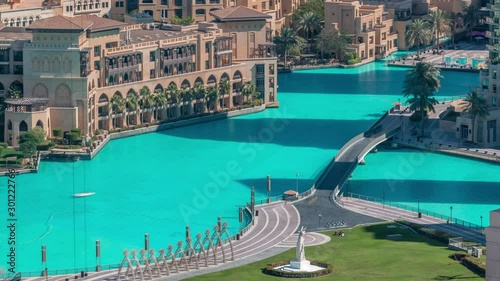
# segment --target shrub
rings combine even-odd
[[[328,275],[333,273],[333,267],[332,265],[322,261],[318,261],[314,260],[315,261],[311,261],[311,265],[315,265],[317,266],[324,267],[324,269],[319,271],[311,272],[296,272],[276,270],[275,268],[281,266],[289,264],[289,261],[279,261],[271,263],[265,268],[263,269],[263,273],[274,276],[289,278],[310,278]]]
[[[46,144],[41,144],[37,146],[37,150],[42,151],[48,151],[54,147],[56,146],[56,144],[52,142],[50,142]]]
[[[348,60],[348,65],[353,65],[361,62],[361,58],[356,58]]]
[[[53,136],[56,137],[62,137],[62,129],[60,128],[54,128],[53,131]]]
[[[451,254],[450,253],[449,257],[460,262],[463,265],[473,272],[483,277],[485,276],[486,267],[485,262],[484,262],[479,259],[472,256],[467,253],[461,252],[456,252]]]
[[[66,132],[66,137],[70,143],[71,144],[72,144],[77,141],[79,140],[79,135],[75,132],[68,132],[67,134]]]
[[[4,142],[0,142],[0,148],[7,148],[8,146],[8,144]]]
[[[77,133],[78,137],[82,136],[81,135],[81,129],[79,128],[75,128],[71,130],[71,132],[76,133]]]

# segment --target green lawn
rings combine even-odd
[[[306,247],[306,258],[310,260],[316,259],[333,263],[335,273],[332,275],[319,278],[313,280],[358,281],[372,280],[376,281],[427,280],[484,280],[457,262],[447,257],[452,251],[448,250],[446,245],[413,233],[407,229],[386,227],[393,224],[379,224],[345,231],[345,237],[333,237],[329,243],[320,246]],[[187,279],[192,281],[229,280],[247,281],[285,280],[281,278],[266,275],[260,272],[268,262],[279,260],[289,260],[295,257],[295,248],[275,257],[240,267]],[[386,234],[402,234],[403,238],[398,241],[386,240]],[[331,235],[333,231],[325,232],[325,234]],[[298,279],[285,279],[289,280],[300,280]]]

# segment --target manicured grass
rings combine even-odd
[[[317,280],[356,281],[378,280],[390,281],[413,280],[417,281],[426,280],[484,280],[457,262],[447,257],[452,251],[448,250],[446,245],[416,234],[408,229],[402,229],[397,225],[388,223],[356,228],[352,230],[345,230],[345,237],[332,237],[332,241],[321,246],[306,247],[306,258],[310,260],[320,260],[332,263],[335,271],[333,275],[313,279]],[[191,281],[229,280],[250,281],[283,280],[282,278],[269,276],[260,272],[271,261],[294,259],[296,249],[292,249],[269,259],[240,267],[187,279]],[[402,240],[394,241],[386,239],[387,234],[403,234]],[[389,225],[395,225],[397,228],[388,228]],[[332,231],[323,233],[331,235]],[[285,279],[289,280],[300,280],[298,279]]]

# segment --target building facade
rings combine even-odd
[[[489,58],[488,69],[484,69],[480,71],[480,79],[481,85],[478,91],[487,101],[489,108],[489,115],[482,120],[476,118],[474,126],[472,125],[473,119],[470,115],[463,115],[457,118],[456,125],[456,137],[466,141],[475,142],[484,147],[492,147],[500,145],[500,109],[498,105],[500,86],[500,67],[499,63],[500,46],[499,42],[500,38],[500,4],[493,1],[488,4],[490,12],[490,16],[488,20],[490,30],[486,32],[489,42],[487,46],[489,50]]]
[[[6,90],[14,86],[21,89],[24,98],[6,100],[7,108],[5,115],[5,141],[16,146],[19,135],[37,126],[41,126],[50,137],[54,128],[61,128],[64,132],[79,127],[83,135],[92,136],[98,129],[107,130],[150,122],[154,119],[159,121],[208,111],[232,109],[244,105],[245,99],[241,92],[245,81],[253,81],[264,103],[276,102],[276,59],[269,44],[265,26],[268,15],[248,9],[235,16],[240,20],[199,24],[188,26],[162,25],[127,25],[121,22],[94,16],[78,16],[70,18],[61,16],[35,22],[27,28],[29,39],[13,39],[3,47],[11,55],[20,46],[24,68],[21,74],[0,75],[0,89]],[[226,94],[219,93],[217,101],[210,104],[202,97],[190,95],[189,89],[220,85],[222,81],[229,84],[229,90]],[[156,105],[150,98],[154,92],[168,95],[168,104]],[[127,102],[133,100],[138,101],[138,107],[129,107]],[[15,53],[13,62],[9,56],[8,68],[15,68]]]
[[[399,41],[393,25],[393,20],[385,10],[383,5],[366,5],[362,4],[357,0],[336,0],[325,2],[325,29],[330,30],[343,30],[348,34],[352,36],[352,42],[348,47],[348,52],[355,52],[360,59],[364,62],[368,62],[377,59],[383,58],[397,50]]]

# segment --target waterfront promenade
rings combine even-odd
[[[285,204],[283,200],[269,204],[255,206],[259,214],[256,218],[254,226],[238,240],[232,241],[233,247],[234,261],[229,261],[231,256],[231,252],[227,243],[224,246],[225,255],[228,262],[224,263],[220,259],[217,265],[213,265],[213,260],[209,267],[194,270],[194,266],[190,266],[191,270],[188,272],[182,270],[178,273],[173,273],[169,276],[156,276],[155,279],[160,280],[178,280],[189,277],[239,266],[269,257],[273,256],[286,250],[292,246],[289,239],[293,236],[300,223],[300,219],[298,211],[292,204]],[[85,280],[117,280],[117,269],[98,272],[89,272]],[[73,280],[78,274],[64,274],[55,276],[23,278],[23,280],[36,281],[65,281],[67,278]],[[310,233],[306,241],[306,245],[315,245],[328,242],[322,235]],[[126,266],[122,271],[122,275],[121,280],[131,280],[130,276],[122,276],[126,270]],[[222,256],[221,253],[218,253],[219,260]],[[141,279],[136,276],[136,281]],[[144,276],[145,280],[150,277]]]
[[[464,238],[464,240],[482,243],[484,246],[486,242],[485,236],[481,231],[465,227],[458,224],[449,224],[447,220],[424,215],[423,213],[422,218],[418,218],[418,211],[403,210],[403,209],[390,206],[386,204],[376,203],[349,196],[344,196],[340,201],[341,205],[346,209],[357,213],[387,221],[404,220],[423,225]],[[380,199],[379,202],[383,202]]]

